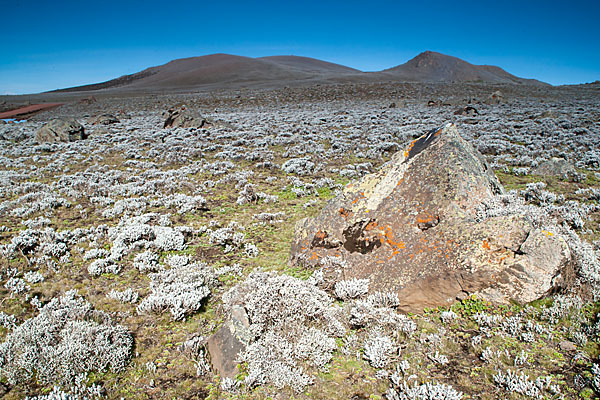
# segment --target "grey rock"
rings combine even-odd
[[[561,341],[559,344],[560,349],[563,351],[568,352],[573,352],[577,350],[577,346],[572,342],[568,341],[564,340],[566,341]]]
[[[105,114],[107,113],[99,115],[92,120],[92,124],[95,125],[108,125],[118,123],[120,122],[118,118],[111,114]]]
[[[51,121],[42,126],[36,133],[35,137],[38,143],[49,142],[70,142],[87,138],[85,131],[82,125],[74,119],[68,119],[60,118]]]

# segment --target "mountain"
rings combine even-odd
[[[364,72],[345,66],[312,58],[295,56],[274,56],[255,58],[224,54],[215,54],[174,60],[163,65],[152,67],[136,73],[99,83],[57,90],[53,92],[76,92],[101,90],[162,91],[175,91],[202,88],[256,86],[281,86],[306,82],[370,82],[385,81],[428,82],[475,82],[535,85],[547,85],[536,80],[520,78],[510,74],[499,67],[474,65],[458,58],[430,51],[426,51],[404,64],[378,72]]]
[[[458,58],[431,51],[425,51],[404,64],[382,71],[380,73],[396,80],[412,82],[476,82],[533,85],[548,85],[542,82],[532,79],[526,79],[515,76],[496,66],[480,65],[474,65]]]
[[[363,72],[356,69],[337,64],[319,60],[318,59],[289,55],[291,56],[272,56],[259,58],[259,60],[269,61],[281,66],[307,73],[313,73],[324,74],[328,73],[335,74],[360,74]]]
[[[100,83],[56,90],[55,92],[95,91],[93,90],[122,88],[131,89],[168,89],[189,88],[216,84],[232,86],[250,84],[281,82],[290,82],[335,77],[346,74],[353,73],[361,74],[360,71],[340,65],[306,57],[288,56],[278,56],[255,58],[224,54],[215,54],[197,57],[177,59],[160,66],[152,67],[137,73],[120,77],[112,80]]]

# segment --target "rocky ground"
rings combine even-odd
[[[101,96],[40,113],[23,123],[0,125],[0,395],[7,399],[53,398],[69,392],[70,398],[239,398],[398,399],[595,398],[600,391],[599,334],[600,98],[597,86],[548,88],[514,86],[397,84],[340,85],[171,95]],[[289,263],[296,222],[315,215],[347,185],[377,170],[417,137],[453,121],[460,135],[482,153],[507,193],[497,199],[505,213],[521,213],[541,226],[552,223],[569,238],[573,276],[566,277],[565,289],[528,304],[493,304],[478,296],[463,296],[452,305],[403,314],[394,294],[360,282],[323,285],[322,271]],[[209,354],[207,341],[241,309],[245,309],[248,346],[237,356],[235,374],[215,373],[218,354]],[[38,129],[57,117],[75,118],[86,132],[65,136],[67,142],[45,142]]]

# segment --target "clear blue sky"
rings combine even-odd
[[[339,63],[366,71],[379,70],[402,64],[426,49],[458,57],[475,64],[497,65],[518,76],[538,79],[554,84],[590,82],[600,78],[600,1],[565,0],[475,1],[336,1],[188,1],[2,0],[0,32],[3,44],[0,56],[0,93],[30,93],[103,81],[165,63],[173,59],[217,53],[227,53],[254,57],[272,55],[302,55]]]

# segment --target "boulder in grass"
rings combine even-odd
[[[163,127],[166,128],[206,128],[210,123],[198,113],[191,110],[184,105],[172,108],[162,115],[166,118]]]
[[[87,138],[84,128],[80,123],[73,119],[58,118],[51,121],[42,126],[36,133],[35,138],[38,143],[49,142],[70,142]]]
[[[342,193],[328,203],[317,217],[300,221],[297,225],[291,252],[291,264],[311,268],[323,268],[324,276],[334,282],[343,279],[370,279],[369,291],[391,291],[398,294],[401,310],[417,312],[425,308],[447,305],[467,295],[476,294],[495,303],[508,303],[512,300],[524,303],[538,299],[559,287],[570,263],[570,252],[565,240],[554,230],[537,230],[521,215],[492,217],[478,222],[477,211],[482,203],[503,192],[502,187],[477,150],[461,137],[452,123],[417,138],[384,165],[379,172],[365,176],[356,183],[347,185]]]

